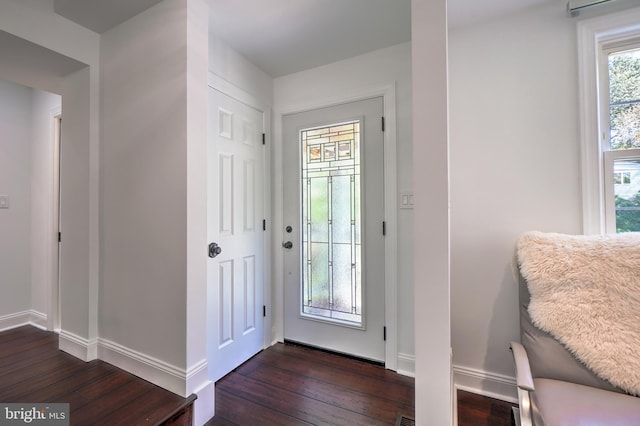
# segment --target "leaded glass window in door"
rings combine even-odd
[[[360,125],[359,120],[300,131],[302,174],[302,283],[302,315],[358,327],[362,326],[361,234],[361,199]]]

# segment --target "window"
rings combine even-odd
[[[640,9],[631,9],[620,13],[585,20],[578,23],[580,89],[584,232],[588,233],[640,232]]]
[[[608,100],[608,108],[600,112],[606,116],[601,118],[604,136],[602,150],[603,154],[605,211],[605,231],[610,232],[623,232],[640,231],[640,46],[627,43],[621,45],[603,46],[601,57],[606,57],[607,71],[600,85],[600,96]]]
[[[360,138],[360,121],[354,121],[317,128],[305,129],[300,132],[302,160],[303,252],[302,315],[362,326],[361,239]]]

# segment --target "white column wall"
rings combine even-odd
[[[185,368],[187,245],[187,149],[186,0],[166,0],[103,34],[101,39],[102,149],[101,157],[102,267],[102,285],[100,295],[100,337],[128,349],[151,356],[178,368]]]
[[[412,0],[413,137],[413,169],[415,185],[414,262],[415,342],[416,366],[416,425],[447,425],[452,424],[450,295],[449,206],[449,154],[448,133],[447,0]]]

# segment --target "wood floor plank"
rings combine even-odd
[[[262,352],[216,383],[216,415],[207,426],[276,425],[393,425],[398,413],[414,418],[414,397],[413,380],[370,363],[304,347],[278,344]],[[71,425],[159,425],[180,411],[189,401],[101,361],[83,362],[57,349],[57,336],[32,327],[21,327],[0,333],[0,402],[66,402],[71,404]],[[511,424],[511,403],[458,391],[458,417],[460,426],[505,426]]]
[[[320,381],[337,384],[346,388],[354,390],[365,388],[369,389],[370,393],[375,394],[382,398],[392,401],[402,403],[408,400],[413,400],[414,396],[414,391],[412,387],[394,382],[390,382],[378,377],[370,377],[359,373],[346,370],[339,370],[324,364],[305,363],[297,362],[296,357],[292,357],[285,354],[276,353],[269,351],[263,351],[260,355],[255,357],[256,361],[262,362],[292,373],[313,378]]]
[[[176,420],[174,416],[186,413],[186,418],[191,418],[190,406],[194,399],[183,398],[102,361],[85,362],[58,350],[58,336],[32,327],[21,327],[0,333],[0,402],[22,402],[33,403],[62,402],[70,404],[70,422],[72,426],[99,425],[161,425],[167,420]]]
[[[259,364],[248,376],[254,379],[277,386],[286,388],[296,393],[325,403],[334,406],[350,410],[363,415],[391,424],[395,421],[398,414],[403,414],[413,416],[414,412],[413,400],[408,405],[389,401],[363,389],[357,391],[334,384],[299,375],[280,369]]]
[[[221,390],[216,390],[216,416],[206,423],[206,426],[223,425],[236,425],[240,426],[249,425],[274,426],[298,426],[311,424],[261,405]]]
[[[338,356],[334,353],[294,344],[277,344],[272,347],[274,352],[296,357],[312,363],[315,365],[322,364],[329,366],[334,369],[347,371],[381,379],[388,383],[396,383],[408,386],[413,387],[413,379],[409,377],[393,373],[380,365],[363,360],[341,356]],[[349,363],[344,361],[349,359]]]
[[[132,399],[137,398],[150,390],[149,383],[142,381],[135,380],[126,385],[101,395],[101,397],[93,400],[91,404],[85,404],[79,405],[77,409],[73,408],[71,417],[77,425],[89,424],[96,419],[102,419],[105,421],[114,413],[114,407],[118,407],[117,410],[122,412],[122,407],[128,403]]]
[[[480,425],[495,426],[512,426],[513,422],[511,414],[511,409],[515,404],[487,397],[469,392],[457,390],[458,406],[458,426],[476,426]]]
[[[222,391],[226,391],[247,400],[283,413],[312,424],[353,425],[365,424],[370,425],[379,425],[388,424],[377,419],[359,414],[355,412],[308,397],[273,385],[236,374],[228,377],[218,383]]]

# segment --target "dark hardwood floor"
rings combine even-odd
[[[299,425],[303,424],[324,425],[395,425],[398,414],[414,417],[414,380],[394,373],[379,366],[333,354],[300,346],[277,344],[262,352],[216,383],[216,416],[206,425]]]
[[[97,360],[86,363],[70,355],[58,350],[58,335],[29,326],[24,326],[0,333],[0,402],[11,403],[70,403],[70,424],[79,426],[92,425],[183,425],[191,424],[193,398],[183,398],[102,361]]]
[[[458,426],[510,426],[515,425],[511,413],[511,409],[515,404],[495,399],[464,391],[457,390],[458,416]]]
[[[216,383],[216,415],[206,426],[257,425],[395,425],[399,414],[414,419],[414,380],[369,363],[303,347],[285,344],[276,344],[260,353]],[[511,426],[510,411],[512,404],[462,391],[458,391],[458,426]]]
[[[221,425],[395,425],[399,414],[411,420],[414,416],[414,380],[370,363],[300,346],[277,344],[263,351],[216,383],[216,415],[206,426]],[[191,398],[182,398],[102,361],[84,362],[57,349],[57,335],[28,326],[0,332],[0,402],[65,402],[70,404],[71,425],[191,425]],[[512,424],[510,411],[512,404],[458,390],[458,426],[508,426]]]

